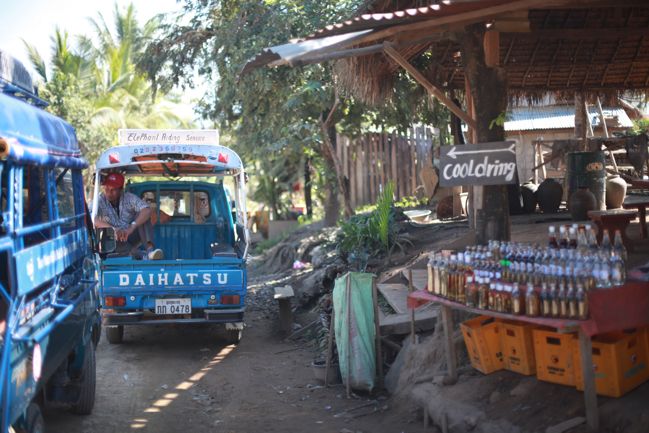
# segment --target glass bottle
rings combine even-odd
[[[609,255],[612,249],[612,244],[611,242],[609,233],[607,229],[604,229],[603,232],[602,241],[600,247],[600,251],[604,252],[605,254]]]
[[[489,286],[483,278],[479,276],[478,283],[478,300],[477,307],[481,309],[485,309],[485,310],[489,308]]]
[[[611,271],[608,257],[606,257],[604,252],[600,257],[601,262],[599,268],[599,272],[596,276],[597,280],[596,286],[598,289],[607,288],[611,287],[611,279],[610,277]]]
[[[576,249],[578,245],[577,233],[577,229],[574,225],[569,228],[568,233],[569,243],[568,247],[572,249]]]
[[[617,251],[613,251],[613,253],[609,262],[610,264],[610,280],[612,286],[620,286],[624,284],[626,279],[626,275],[624,262],[620,256],[618,255]]]
[[[435,255],[435,259],[433,269],[433,293],[438,296],[441,295],[441,281],[440,272],[442,264],[442,257],[439,253]]]
[[[448,296],[448,262],[446,258],[442,258],[440,262],[439,272],[440,288],[440,296],[447,298]]]
[[[523,314],[525,307],[524,308],[525,303],[524,299],[521,295],[521,292],[518,284],[513,284],[511,295],[511,313],[517,315]]]
[[[493,311],[497,311],[496,308],[496,283],[494,282],[490,282],[489,284],[488,301],[488,309]]]
[[[535,291],[533,283],[528,283],[527,290],[525,298],[526,303],[525,312],[527,316],[536,317],[540,315],[540,307],[539,294]]]
[[[557,294],[559,302],[559,316],[562,318],[569,318],[569,309],[566,289],[564,281],[562,281],[559,286],[559,290]]]
[[[547,317],[551,317],[552,315],[551,297],[547,282],[543,282],[540,296],[541,298],[541,308],[542,316]]]
[[[559,246],[556,233],[556,227],[554,226],[549,226],[548,229],[548,247],[554,249],[559,248]]]
[[[550,288],[549,295],[551,307],[551,317],[560,317],[560,301],[557,293],[557,289],[556,285],[552,285]]]
[[[427,265],[427,287],[426,287],[428,292],[433,293],[435,292],[434,285],[434,272],[433,270],[435,266],[435,261],[434,256],[435,255],[431,254]]]
[[[568,286],[567,296],[568,308],[568,317],[575,319],[579,317],[578,310],[578,304],[574,287],[574,286],[571,282]]]
[[[582,320],[588,319],[589,312],[588,299],[587,294],[582,285],[577,285],[577,291],[576,296],[578,307],[578,318]]]
[[[615,230],[614,240],[613,245],[613,249],[620,257],[624,263],[626,263],[628,258],[626,249],[623,242],[620,230]]]
[[[466,306],[474,308],[477,306],[477,295],[478,291],[477,286],[474,282],[474,278],[473,275],[469,275],[466,279],[465,298],[465,302]]]
[[[593,228],[589,225],[586,226],[587,242],[590,250],[593,252],[597,251],[599,247],[598,244],[596,233],[594,228]]]
[[[559,248],[564,249],[569,247],[569,239],[567,230],[565,225],[561,225],[560,227],[559,225],[559,238],[558,240],[559,244]]]

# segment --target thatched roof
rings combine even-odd
[[[465,89],[460,47],[456,41],[456,33],[469,23],[484,22],[500,32],[500,64],[507,72],[509,92],[514,95],[540,94],[548,91],[569,94],[575,91],[598,94],[618,93],[624,90],[643,91],[649,88],[649,1],[625,0],[612,1],[594,0],[549,0],[543,3],[528,1],[534,8],[525,7],[502,13],[492,13],[509,5],[525,5],[525,1],[471,0],[459,1],[390,14],[361,14],[345,22],[326,27],[309,38],[317,38],[366,29],[373,29],[368,38],[352,47],[360,48],[387,41],[395,44],[402,55],[420,67],[426,78],[441,89]],[[338,59],[335,66],[341,85],[356,96],[369,103],[376,103],[392,96],[394,79],[401,69],[381,52]],[[385,1],[368,3],[366,8],[376,12],[395,11],[394,7],[406,8],[418,2]],[[454,17],[470,17],[453,22]],[[450,24],[436,25],[437,21]]]

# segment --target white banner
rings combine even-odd
[[[219,145],[219,135],[218,130],[171,130],[173,129],[161,130],[129,129],[120,129],[118,132],[119,144],[124,145],[131,145],[146,144],[150,145],[183,144],[202,144]]]

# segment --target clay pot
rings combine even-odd
[[[521,193],[523,204],[523,212],[527,214],[533,213],[536,209],[537,203],[536,192],[538,188],[538,184],[531,182],[527,182],[521,186]]]
[[[612,175],[608,177],[606,184],[606,205],[608,209],[614,209],[621,208],[625,198],[626,194],[627,185],[626,181],[617,175]]]
[[[597,201],[595,196],[588,188],[582,187],[572,193],[569,199],[568,204],[571,216],[574,221],[582,221],[588,219],[588,211],[597,209]]]
[[[543,213],[556,213],[560,206],[563,194],[563,188],[561,184],[555,180],[548,178],[543,181],[539,186],[536,192],[536,196],[539,206]]]

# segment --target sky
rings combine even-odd
[[[39,77],[31,66],[23,41],[35,46],[49,68],[52,46],[51,38],[57,26],[62,30],[66,30],[70,36],[82,34],[93,35],[93,30],[88,18],[98,19],[98,13],[102,14],[110,29],[113,29],[115,3],[123,11],[130,3],[134,5],[138,22],[142,24],[157,14],[181,11],[183,5],[175,0],[0,0],[0,49],[21,61],[30,71],[35,80]],[[199,98],[202,93],[199,82],[198,89],[187,89],[181,93],[182,99],[178,114],[185,118],[198,120],[193,111],[193,101]],[[75,38],[70,38],[73,45]]]
[[[100,11],[112,30],[113,14],[115,3],[123,10],[130,2],[134,4],[138,21],[142,23],[159,13],[166,13],[180,10],[182,6],[174,0],[0,0],[0,48],[25,64],[32,71],[22,39],[36,47],[43,58],[48,62],[51,51],[51,38],[56,27],[68,31],[69,35],[84,34],[92,34],[92,29],[87,18],[97,18]]]

